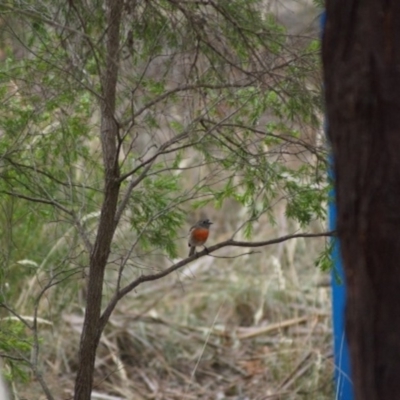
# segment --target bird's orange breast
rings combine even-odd
[[[207,229],[199,228],[195,228],[191,233],[192,238],[197,242],[205,242],[207,239],[209,234],[209,230]]]

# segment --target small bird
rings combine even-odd
[[[207,240],[209,235],[209,229],[212,224],[209,219],[205,219],[199,221],[194,225],[190,228],[189,234],[188,245],[190,248],[189,257],[195,253],[195,248],[199,246],[203,246]]]

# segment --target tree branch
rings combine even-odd
[[[14,192],[2,191],[0,193],[19,198],[29,201],[39,203],[50,205],[51,205],[61,210],[67,214],[73,217],[73,213],[69,210],[61,205],[57,202],[53,200],[50,200],[32,197],[28,196],[18,193]]]
[[[262,247],[279,243],[292,239],[301,238],[330,237],[335,236],[336,232],[334,231],[327,231],[329,232],[315,233],[303,233],[287,235],[277,238],[265,241],[252,242],[238,241],[231,239],[225,241],[209,247],[206,249],[182,260],[174,264],[165,270],[152,274],[143,275],[133,281],[119,291],[115,293],[113,297],[106,308],[103,312],[100,321],[101,332],[103,330],[112,312],[119,301],[122,298],[142,283],[157,280],[164,277],[188,264],[194,260],[210,254],[224,247],[230,246],[237,247],[248,247],[252,248],[257,247]]]

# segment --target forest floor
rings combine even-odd
[[[196,260],[185,269],[166,279],[141,286],[119,304],[103,334],[97,356],[93,400],[152,399],[169,400],[200,399],[231,400],[296,399],[321,400],[334,398],[332,379],[333,369],[329,275],[314,267],[314,260],[323,247],[325,238],[289,241],[281,248],[272,247],[255,253],[242,255],[233,252],[210,255]],[[83,319],[82,309],[63,311],[59,324],[44,338],[41,351],[45,355],[44,378],[56,400],[72,398],[80,331]],[[20,399],[33,400],[45,399],[39,385],[33,381],[15,387]]]

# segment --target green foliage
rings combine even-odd
[[[27,381],[29,377],[26,366],[26,362],[17,361],[24,359],[29,360],[29,354],[32,348],[32,341],[26,331],[27,330],[26,326],[22,324],[22,322],[10,319],[2,319],[0,326],[0,350],[3,361],[5,363],[3,371],[5,371],[4,377],[8,380],[13,381],[18,380]]]
[[[294,42],[274,16],[265,12],[265,4],[258,0],[224,0],[213,2],[174,2],[160,0],[148,2],[125,2],[118,46],[119,60],[113,60],[119,71],[114,119],[120,128],[118,137],[111,139],[120,151],[116,160],[122,175],[118,202],[121,219],[115,218],[119,233],[133,239],[130,246],[116,237],[112,249],[120,251],[124,260],[138,256],[145,267],[152,265],[146,255],[163,254],[168,258],[181,257],[180,238],[194,209],[215,208],[226,213],[227,203],[240,206],[244,237],[251,239],[257,220],[266,215],[272,224],[276,223],[275,205],[284,203],[287,218],[298,222],[304,228],[315,219],[324,220],[327,194],[325,152],[315,139],[321,108],[318,78],[319,44],[317,40]],[[37,281],[50,292],[51,283],[59,282],[49,299],[60,304],[52,309],[54,319],[68,304],[65,299],[75,288],[75,271],[86,267],[97,232],[97,224],[104,197],[104,172],[102,140],[109,133],[102,117],[108,106],[104,93],[108,84],[107,27],[103,2],[69,3],[45,0],[23,9],[20,3],[12,0],[0,6],[0,11],[7,13],[10,22],[3,33],[6,58],[0,65],[0,202],[3,208],[0,218],[4,231],[0,246],[4,266],[1,278],[2,300],[22,308],[41,302],[44,294],[31,288],[28,293],[29,301],[22,302],[24,283]],[[20,346],[31,343],[12,325],[5,343]],[[25,259],[34,260],[39,268],[26,268],[17,262]],[[317,265],[328,265],[322,255]]]
[[[324,249],[320,254],[316,260],[315,262],[315,266],[319,268],[323,271],[329,271],[333,269],[332,253],[335,239],[334,238],[331,240],[326,242],[326,245]],[[337,279],[339,279],[338,276]]]
[[[319,40],[312,40],[292,49],[285,27],[271,14],[266,14],[260,1],[221,1],[210,4],[190,3],[180,4],[162,0],[129,5],[125,11],[121,33],[122,55],[118,100],[124,158],[123,173],[129,172],[128,166],[137,165],[147,150],[134,139],[136,135],[151,138],[149,144],[161,146],[165,137],[158,132],[169,126],[172,136],[183,135],[182,141],[177,142],[177,148],[189,148],[201,155],[216,177],[197,186],[194,193],[182,191],[186,177],[178,171],[187,154],[184,149],[171,152],[171,156],[151,166],[146,179],[132,192],[129,202],[131,209],[130,222],[142,246],[148,250],[161,247],[172,257],[177,255],[175,240],[184,219],[185,203],[190,201],[193,208],[204,207],[212,201],[215,208],[222,208],[228,199],[233,199],[247,209],[249,221],[255,221],[265,212],[274,223],[273,205],[279,197],[286,201],[286,215],[305,226],[314,219],[325,219],[325,166],[318,158],[300,166],[291,166],[290,156],[282,156],[293,143],[303,152],[302,126],[313,128],[319,123],[320,100],[318,90],[312,86],[318,66]],[[47,224],[61,218],[64,228],[59,231],[60,235],[83,216],[97,211],[101,204],[102,161],[98,139],[98,101],[102,95],[102,73],[105,64],[104,29],[104,14],[94,2],[84,8],[79,6],[54,8],[53,3],[46,1],[24,17],[28,29],[18,30],[19,5],[10,1],[5,10],[16,21],[14,35],[26,43],[27,56],[16,58],[12,51],[0,68],[1,92],[0,129],[2,133],[0,148],[2,162],[0,192],[4,201],[11,195],[21,198],[14,203],[13,217],[17,220],[29,214],[29,224],[13,224],[13,237],[18,237],[16,248],[23,249],[23,244],[42,236]],[[170,109],[181,113],[186,106],[189,112],[185,118],[169,117]],[[177,85],[188,89],[174,90],[177,73],[186,78]],[[30,256],[29,251],[16,251],[14,260]],[[165,224],[173,234],[168,238],[159,233]],[[38,240],[43,255],[52,248]],[[244,226],[249,238],[252,229],[250,222]],[[187,64],[181,63],[181,57],[187,57]],[[26,204],[29,198],[39,202]]]
[[[156,248],[160,248],[166,251],[169,257],[174,258],[178,256],[176,241],[180,226],[183,224],[185,217],[183,210],[176,206],[180,199],[174,194],[178,191],[180,182],[178,176],[156,176],[153,178],[146,178],[141,189],[134,191],[130,199],[131,225],[137,236],[139,244],[147,251]]]
[[[328,198],[328,193],[329,187],[326,185],[321,185],[320,180],[314,181],[311,180],[305,181],[300,180],[308,174],[311,173],[309,165],[304,165],[297,171],[285,171],[284,176],[284,187],[287,194],[287,202],[286,215],[288,218],[297,220],[303,228],[306,226],[314,219],[324,220],[326,217],[326,206]]]

